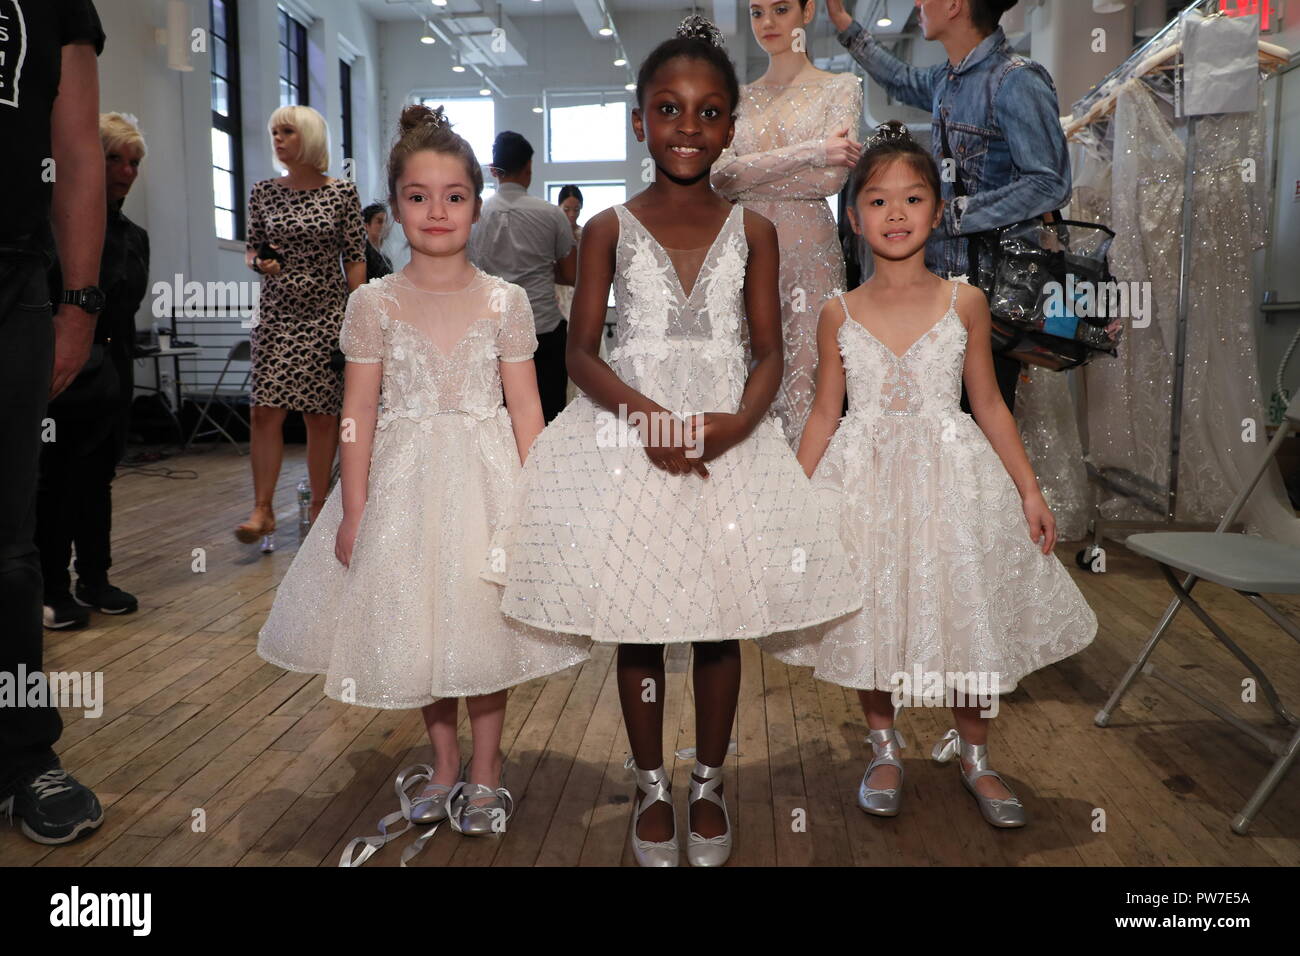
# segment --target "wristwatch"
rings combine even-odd
[[[102,290],[94,286],[78,290],[69,290],[64,292],[61,300],[62,304],[71,304],[76,306],[91,315],[96,315],[101,312],[106,301],[106,297]]]

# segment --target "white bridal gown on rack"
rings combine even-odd
[[[1067,373],[1054,371],[1036,365],[1025,365],[1016,395],[1015,415],[1020,435],[1044,496],[1056,520],[1058,537],[1068,542],[1086,537],[1090,503],[1082,446]]]
[[[1259,114],[1238,113],[1198,117],[1192,254],[1178,496],[1178,520],[1216,523],[1257,466],[1268,442],[1258,378],[1251,259],[1263,243],[1263,203],[1268,200]],[[1110,263],[1117,281],[1151,282],[1153,311],[1149,328],[1126,327],[1118,358],[1093,362],[1085,371],[1088,394],[1089,460],[1101,468],[1123,468],[1156,490],[1167,485],[1177,315],[1185,146],[1145,83],[1136,79],[1127,82],[1118,96],[1115,113],[1112,182],[1112,227],[1116,233]],[[1242,516],[1249,530],[1300,544],[1300,526],[1288,504],[1279,474],[1274,467],[1256,490]],[[1158,516],[1123,497],[1106,494],[1101,511],[1111,519],[1150,520]],[[1247,159],[1254,160],[1255,178],[1248,176]]]

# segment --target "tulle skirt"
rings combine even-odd
[[[341,483],[336,485],[280,585],[272,610],[260,633],[258,651],[263,658],[289,670],[326,674],[325,693],[336,700],[379,708],[414,708],[442,698],[483,695],[562,670],[587,658],[587,642],[569,636],[538,631],[500,614],[501,590],[478,575],[519,473],[518,455],[508,416],[501,407],[493,418],[481,420],[465,414],[437,414],[420,421],[398,419],[376,432],[367,502],[348,568],[334,557],[335,538],[342,518]]]
[[[821,506],[836,512],[854,575],[853,587],[862,610],[824,626],[776,635],[760,643],[785,663],[814,667],[816,677],[854,689],[911,691],[992,688],[994,693],[1009,693],[1026,674],[1078,652],[1093,640],[1098,620],[1061,562],[1032,541],[1016,487],[981,430],[969,416],[960,413],[940,421],[924,416],[848,416],[842,421],[811,481]]]

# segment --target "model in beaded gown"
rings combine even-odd
[[[500,615],[500,590],[478,576],[490,535],[502,521],[521,464],[502,390],[499,362],[528,362],[537,346],[531,309],[522,288],[477,270],[463,290],[443,293],[419,289],[401,271],[370,282],[351,295],[339,340],[349,363],[383,363],[382,382],[365,509],[347,568],[335,557],[335,541],[343,515],[342,482],[337,483],[279,587],[273,608],[259,635],[258,654],[287,670],[326,674],[325,694],[349,703],[390,709],[422,707],[439,699],[486,695],[586,660],[586,642],[537,631]]]
[[[837,226],[826,199],[838,196],[856,159],[855,149],[862,111],[863,93],[861,78],[851,73],[833,74],[814,69],[804,53],[792,48],[791,24],[804,22],[797,4],[755,3],[750,9],[761,9],[761,16],[751,15],[752,29],[774,64],[765,77],[742,87],[734,140],[712,169],[712,182],[721,194],[771,219],[777,229],[781,262],[779,286],[785,354],[784,381],[773,406],[790,446],[796,448],[811,406],[817,367],[816,326],[823,301],[844,288],[845,270]],[[782,60],[799,61],[800,70],[791,83],[769,80]],[[837,139],[846,140],[837,151]]]

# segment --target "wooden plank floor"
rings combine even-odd
[[[302,447],[290,446],[277,498],[280,550],[268,557],[235,542],[230,529],[246,516],[252,493],[247,461],[225,445],[120,474],[115,486],[113,582],[139,596],[140,612],[119,618],[97,615],[83,632],[47,633],[46,670],[103,671],[106,701],[98,719],[67,710],[59,749],[66,767],[100,795],[106,823],[90,838],[56,850],[33,844],[10,826],[0,826],[0,858],[6,865],[336,865],[344,845],[397,807],[391,785],[398,769],[432,757],[419,714],[350,707],[323,697],[322,678],[286,673],[255,655],[257,633],[297,545],[294,488],[305,472]],[[1300,861],[1300,776],[1282,783],[1246,838],[1231,834],[1228,826],[1268,767],[1264,750],[1176,692],[1142,677],[1104,730],[1092,721],[1167,602],[1167,588],[1152,565],[1115,548],[1103,576],[1073,568],[1074,545],[1058,550],[1098,614],[1101,633],[1087,651],[1024,680],[993,725],[992,753],[1033,817],[1023,831],[995,831],[983,822],[952,767],[930,763],[928,750],[950,724],[947,710],[905,709],[898,724],[907,741],[904,812],[892,821],[868,817],[855,807],[856,788],[869,753],[856,695],[744,647],[736,755],[729,758],[724,781],[737,838],[732,863],[744,865],[1299,865]],[[441,830],[413,865],[634,865],[626,841],[632,803],[611,647],[597,645],[588,664],[512,690],[503,735],[508,784],[519,805],[506,837],[471,839]],[[1185,611],[1155,658],[1235,712],[1275,732],[1266,703],[1240,703],[1243,668]],[[1205,584],[1196,593],[1269,673],[1284,699],[1297,706],[1300,664],[1295,644],[1235,594]],[[688,647],[669,650],[665,747],[683,833],[689,761],[673,760],[672,750],[694,744]],[[409,835],[381,850],[367,865],[395,865]],[[194,571],[196,549],[204,549],[207,570]],[[462,746],[469,750],[468,724],[462,707]]]

